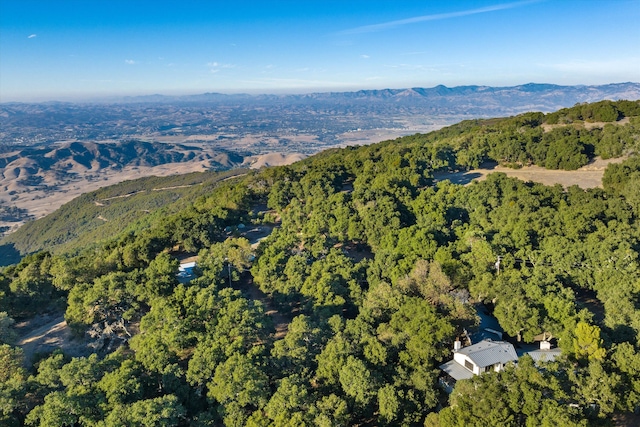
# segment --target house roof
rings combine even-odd
[[[561,350],[558,348],[554,348],[546,350],[540,349],[533,351],[527,352],[532,358],[536,364],[540,362],[545,362],[554,361],[557,357],[561,355]]]
[[[497,341],[485,340],[476,344],[460,349],[458,353],[466,355],[473,363],[482,368],[499,363],[515,362],[519,359],[512,344],[502,341]]]
[[[456,380],[469,379],[473,377],[473,373],[469,370],[462,366],[454,360],[452,360],[439,366],[439,368],[448,374]]]
[[[179,267],[179,271],[184,271],[195,268],[196,264],[196,263],[194,260],[193,262],[189,262],[180,264]]]

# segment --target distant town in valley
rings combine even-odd
[[[586,102],[640,98],[640,83],[620,83],[597,86],[562,86],[546,84],[528,84],[510,87],[464,86],[315,93],[296,95],[228,95],[212,93],[186,96],[140,96],[81,103],[53,102],[0,104],[0,235],[12,232],[27,221],[43,217],[80,194],[123,181],[148,176],[164,176],[182,173],[249,168],[287,164],[329,148],[370,144],[418,133],[426,133],[463,120],[509,116],[531,111],[549,112]]]
[[[262,154],[270,152],[297,152],[311,154],[330,147],[372,143],[416,133],[424,133],[466,119],[510,116],[529,111],[549,112],[572,106],[577,103],[640,98],[640,83],[621,83],[598,86],[562,86],[546,84],[529,84],[512,87],[470,86],[375,90],[317,93],[298,95],[228,95],[212,93],[179,97],[158,95],[116,98],[99,102],[72,103],[62,102],[0,104],[0,146],[35,145],[69,141],[119,141],[129,139],[159,142],[186,143],[200,143],[247,154]]]

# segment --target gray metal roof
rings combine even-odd
[[[554,348],[547,350],[541,350],[541,349],[533,351],[528,352],[525,354],[529,354],[536,363],[543,362],[553,361],[562,354],[560,348]]]
[[[512,344],[502,341],[495,341],[485,340],[478,343],[461,349],[457,352],[467,356],[473,363],[482,368],[493,365],[497,363],[502,363],[515,362],[519,359]]]
[[[473,377],[473,373],[453,360],[450,361],[439,366],[439,368],[448,374],[456,380],[469,379]]]

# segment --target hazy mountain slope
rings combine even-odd
[[[237,153],[205,146],[145,142],[141,141],[124,141],[115,143],[75,142],[45,145],[12,147],[0,152],[0,235],[14,230],[26,220],[45,216],[76,196],[89,191],[125,180],[154,175],[165,176],[196,171],[225,170],[240,166],[244,160],[243,156]]]
[[[640,99],[640,83],[624,83],[594,86],[566,86],[530,83],[513,87],[463,86],[450,88],[442,85],[431,88],[420,88],[372,90],[338,93],[320,93],[301,96],[295,99],[304,99],[339,103],[362,102],[393,103],[399,106],[428,107],[434,111],[444,111],[460,114],[472,114],[485,117],[520,113],[527,111],[537,111],[548,112],[586,102],[588,103],[603,100]]]
[[[640,98],[640,83],[627,82],[602,85],[588,85],[568,86],[530,83],[511,87],[469,86],[448,87],[441,85],[430,88],[408,88],[398,89],[364,90],[349,92],[323,92],[295,95],[228,95],[213,93],[185,96],[165,96],[159,95],[128,97],[117,100],[126,103],[210,103],[248,105],[266,103],[301,104],[321,101],[339,105],[352,103],[369,102],[422,106],[427,105],[435,109],[441,108],[452,109],[459,113],[468,112],[468,107],[485,115],[498,110],[501,114],[534,110],[547,112],[585,102],[595,102],[601,100],[636,99]]]
[[[108,144],[91,142],[75,142],[51,145],[46,147],[22,147],[16,150],[0,154],[0,191],[15,192],[23,190],[27,186],[40,185],[50,187],[54,187],[62,182],[74,179],[88,173],[95,173],[108,168],[117,170],[129,166],[155,166],[168,163],[199,161],[207,161],[211,169],[220,170],[228,169],[242,163],[243,157],[238,154],[204,149],[200,147],[175,144],[156,144],[140,141],[128,141],[119,143]]]

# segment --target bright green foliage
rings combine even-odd
[[[46,395],[43,404],[36,407],[27,418],[27,424],[51,426],[56,425],[73,425],[74,423],[89,424],[102,418],[104,414],[101,408],[105,396],[97,390],[97,385],[103,373],[104,366],[98,361],[97,354],[90,357],[74,359],[60,369],[60,382],[63,387],[63,391],[54,391]]]
[[[21,349],[12,347],[7,344],[0,344],[0,423],[8,426],[17,425],[17,416],[25,406],[26,380],[26,372],[22,365],[23,359],[23,353]]]
[[[321,351],[326,340],[326,332],[314,325],[312,320],[307,316],[301,315],[294,318],[289,325],[287,333],[284,338],[275,342],[271,353],[272,359],[275,369],[287,372],[295,372],[302,375],[308,375],[315,370],[316,362],[316,357]]]
[[[180,403],[175,395],[166,395],[158,398],[137,401],[130,405],[125,405],[118,406],[106,417],[104,421],[97,424],[97,426],[112,427],[127,425],[146,427],[162,426],[167,427],[179,425],[180,421],[184,418],[186,412],[184,407]]]
[[[603,360],[606,354],[606,349],[602,347],[603,341],[600,337],[600,328],[594,325],[590,325],[584,322],[579,322],[576,326],[575,333],[574,331],[575,337],[573,341],[574,345],[574,353],[576,358],[580,360],[586,360],[590,361],[595,360]]]
[[[581,404],[585,406],[595,405],[595,412],[600,418],[610,414],[621,405],[619,389],[621,386],[621,379],[620,374],[607,372],[601,361],[595,359],[590,361],[588,367],[571,373],[572,379],[575,384],[573,388],[574,397]]]
[[[143,279],[136,270],[130,273],[115,272],[96,278],[92,284],[79,284],[70,291],[66,317],[71,326],[80,329],[83,325],[89,325],[101,322],[115,323],[131,319],[140,307],[139,299],[149,294],[140,283]]]
[[[257,365],[257,360],[252,360],[250,357],[236,353],[229,358],[217,367],[212,380],[208,385],[208,396],[214,399],[226,408],[229,407],[241,408],[250,412],[255,409],[262,408],[267,404],[269,396],[267,387],[268,381],[268,377],[261,371]]]
[[[631,411],[635,409],[640,403],[640,354],[633,345],[625,342],[617,345],[614,352],[613,357],[614,362],[620,373],[623,384],[620,384],[620,388],[625,390],[620,405]]]
[[[10,281],[8,290],[4,291],[5,295],[0,300],[0,310],[5,311],[10,315],[15,318],[28,316],[40,312],[55,300],[58,294],[53,286],[50,270],[52,265],[52,258],[49,253],[44,252],[37,254],[28,256],[22,259],[19,264],[12,268],[8,269]]]
[[[339,380],[343,390],[349,396],[355,399],[355,401],[361,404],[366,404],[373,396],[375,388],[372,382],[371,374],[362,361],[351,356],[349,356],[339,372]]]
[[[178,283],[176,276],[176,272],[179,266],[178,260],[165,253],[161,253],[153,260],[145,270],[142,286],[142,290],[137,290],[140,299],[144,301],[150,301],[157,297],[166,296],[170,294]]]
[[[59,390],[63,388],[60,376],[62,367],[69,361],[61,351],[56,351],[48,357],[40,361],[37,368],[37,374],[29,379],[33,386],[37,386],[41,394],[45,395],[55,390]]]
[[[379,411],[382,419],[390,425],[399,415],[400,403],[395,389],[392,385],[388,384],[379,389],[377,394]]]
[[[142,385],[140,379],[143,372],[142,368],[139,364],[132,360],[125,360],[117,369],[104,375],[98,384],[98,388],[105,393],[105,395],[110,405],[121,404],[135,401],[142,397]]]
[[[310,420],[309,408],[311,404],[305,384],[297,377],[285,377],[280,382],[277,389],[265,407],[264,411],[268,418],[272,420],[272,425],[277,427],[292,426],[301,426],[307,424],[311,425]]]
[[[240,273],[249,268],[253,257],[252,250],[249,241],[244,238],[230,238],[221,243],[217,243],[212,245],[207,249],[200,251],[198,259],[198,267],[207,281],[214,281],[222,286],[228,285],[230,280],[237,281]]]
[[[326,427],[342,425],[348,425],[351,418],[351,416],[347,402],[334,394],[330,394],[316,400],[313,408],[311,408],[311,414],[314,418],[315,425],[319,427]]]
[[[26,425],[45,427],[72,426],[80,422],[80,418],[84,411],[81,403],[75,398],[61,392],[53,392],[46,395],[44,404],[36,407],[30,412],[26,419]]]

